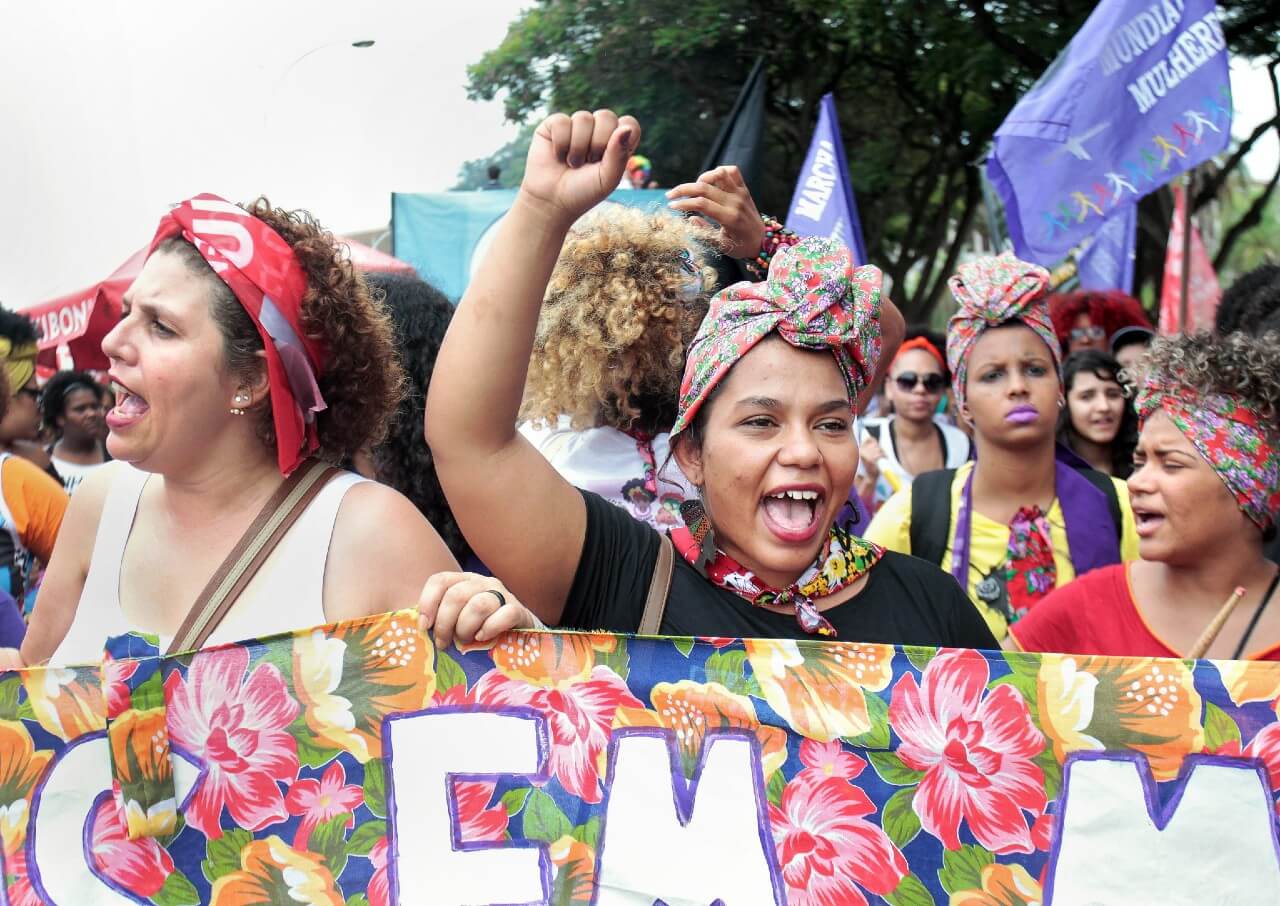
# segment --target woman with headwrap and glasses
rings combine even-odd
[[[615,186],[641,132],[635,120],[603,112],[552,116],[535,133],[522,188],[484,264],[466,292],[442,348],[428,403],[427,432],[450,504],[478,555],[545,621],[579,628],[632,631],[642,628],[649,595],[667,605],[653,629],[669,635],[798,638],[990,647],[994,639],[956,586],[934,567],[890,553],[850,535],[836,524],[837,513],[846,505],[858,459],[852,412],[877,369],[882,341],[880,274],[874,267],[854,268],[847,250],[828,240],[806,240],[774,257],[766,283],[742,283],[718,294],[690,347],[672,439],[675,459],[700,496],[681,507],[686,526],[665,536],[595,495],[572,488],[514,428],[542,295],[569,226]],[[896,342],[902,321],[891,305],[885,307],[884,330]],[[653,581],[670,562],[669,584]]]
[[[1142,423],[1134,470],[1128,482],[1139,538],[1140,561],[1099,570],[1052,594],[1011,633],[1021,649],[1079,654],[1184,657],[1239,587],[1245,591],[1204,656],[1215,658],[1280,660],[1280,605],[1275,600],[1278,568],[1264,557],[1263,544],[1277,532],[1273,514],[1280,510],[1280,333],[1256,338],[1237,333],[1221,338],[1181,336],[1157,340],[1141,364],[1142,384],[1136,401]]]
[[[242,208],[210,194],[183,201],[161,219],[142,270],[124,297],[122,318],[103,341],[118,399],[108,416],[108,449],[115,460],[85,478],[71,503],[20,654],[7,650],[6,663],[98,663],[105,639],[134,629],[158,635],[170,651],[253,638],[404,607],[417,600],[428,576],[458,567],[439,536],[406,498],[384,486],[325,468],[381,436],[399,397],[402,372],[395,359],[390,325],[342,248],[308,214],[274,209],[263,199]],[[297,519],[229,596],[212,593],[241,542],[246,564],[261,540],[253,528],[284,516],[287,500],[298,500]],[[494,588],[493,581],[476,579],[442,582],[453,592]]]
[[[1008,624],[1020,618],[1049,592],[1089,570],[1136,557],[1137,540],[1123,483],[1057,456],[1055,432],[1059,408],[1065,404],[1059,374],[1061,352],[1050,321],[1044,294],[1048,272],[1008,255],[966,263],[949,282],[959,309],[949,323],[947,353],[959,415],[972,427],[976,452],[974,464],[918,476],[911,486],[888,500],[873,520],[865,537],[889,548],[929,559],[956,577],[977,604],[997,638],[1004,639]]]

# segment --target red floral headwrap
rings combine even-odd
[[[943,355],[933,343],[926,336],[917,336],[902,343],[895,354],[893,361],[895,362],[906,353],[915,350],[924,351],[936,360],[941,367],[947,367]]]
[[[670,436],[677,435],[691,424],[702,404],[738,361],[764,338],[775,332],[795,348],[831,351],[843,376],[852,408],[875,372],[881,349],[880,313],[882,276],[878,268],[868,265],[854,268],[850,252],[837,242],[823,238],[808,238],[774,256],[766,282],[740,283],[721,291],[711,300],[709,311],[688,350],[678,415]]]
[[[1163,387],[1148,383],[1139,391],[1136,404],[1142,426],[1156,411],[1164,411],[1213,469],[1235,498],[1240,509],[1264,532],[1272,524],[1273,514],[1280,510],[1280,441],[1274,428],[1260,419],[1241,397],[1218,393],[1199,395],[1184,387]]]
[[[202,194],[180,203],[162,219],[153,238],[149,254],[165,241],[179,236],[192,244],[240,302],[257,327],[264,344],[280,471],[287,476],[320,448],[315,415],[327,408],[316,381],[327,360],[326,350],[303,332],[299,313],[308,282],[288,243],[266,224],[239,207],[213,194]]]
[[[1049,281],[1049,273],[1042,267],[1021,261],[1008,252],[999,256],[980,258],[963,266],[947,281],[960,310],[948,321],[947,360],[952,372],[953,392],[958,407],[964,405],[969,355],[978,339],[989,329],[1011,321],[1020,321],[1033,330],[1048,346],[1057,368],[1061,363],[1061,348],[1054,332],[1044,291]]]

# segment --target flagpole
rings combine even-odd
[[[1190,333],[1188,328],[1189,308],[1189,286],[1190,264],[1192,192],[1194,168],[1187,171],[1184,177],[1184,196],[1182,228],[1182,241],[1179,308],[1179,322],[1181,331],[1184,335]]]

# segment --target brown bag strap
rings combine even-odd
[[[301,466],[286,479],[266,503],[242,537],[208,582],[189,611],[167,651],[169,655],[201,648],[279,542],[332,477],[339,474],[339,470],[315,460]]]
[[[658,635],[662,619],[666,608],[673,571],[674,553],[673,545],[668,535],[662,534],[660,538],[660,544],[655,567],[638,630],[639,635]]]

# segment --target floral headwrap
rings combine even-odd
[[[1061,349],[1053,328],[1045,289],[1051,276],[1043,267],[1021,261],[1008,252],[999,256],[980,258],[963,266],[947,281],[960,310],[949,320],[947,336],[947,361],[952,373],[953,391],[957,406],[964,405],[968,358],[975,344],[986,330],[1012,320],[1018,320],[1030,327],[1049,347],[1057,368],[1061,363]]]
[[[943,355],[933,343],[925,336],[918,336],[901,343],[894,357],[894,362],[906,353],[915,350],[924,351],[937,361],[939,365],[945,368],[946,364]]]
[[[1155,411],[1163,410],[1214,470],[1235,498],[1240,509],[1264,532],[1272,523],[1272,516],[1280,507],[1280,441],[1274,428],[1258,418],[1242,398],[1220,393],[1196,394],[1184,387],[1160,387],[1148,382],[1139,392],[1136,403],[1142,426]]]
[[[848,249],[826,238],[808,238],[774,257],[766,282],[740,283],[715,294],[708,312],[688,351],[677,419],[671,431],[672,438],[689,427],[702,404],[738,360],[764,338],[776,332],[791,345],[801,349],[833,351],[853,406],[873,375],[881,353],[880,315],[882,275],[878,268],[868,265],[855,268]]]
[[[8,337],[0,337],[0,366],[3,370],[8,381],[10,397],[16,397],[34,375],[38,350],[37,344],[33,342],[15,347]]]
[[[150,247],[152,252],[165,240],[179,236],[191,243],[236,297],[255,324],[264,343],[280,471],[287,476],[319,448],[316,415],[327,407],[317,384],[317,376],[323,373],[327,352],[307,335],[301,327],[301,307],[308,280],[287,242],[261,220],[216,195],[202,194],[179,204],[161,220]]]

